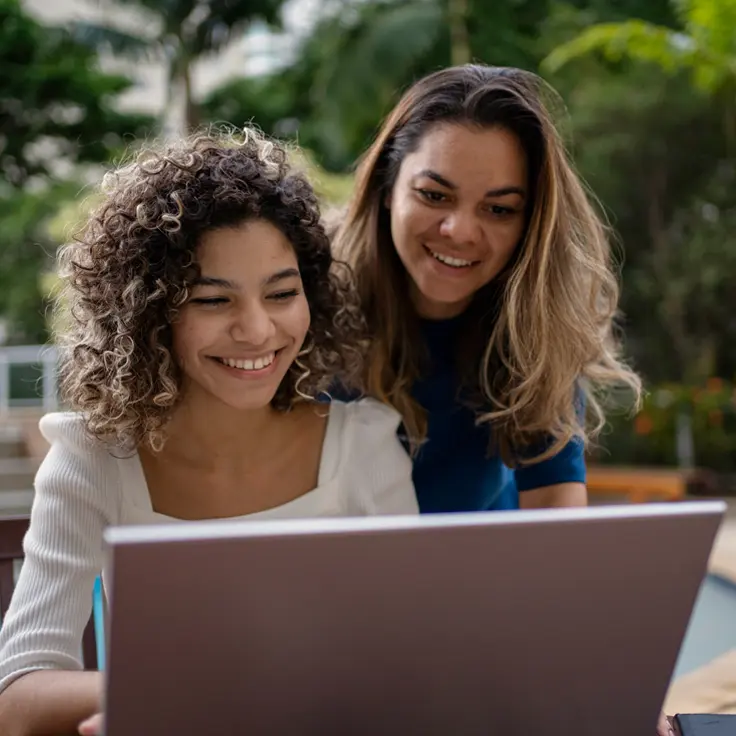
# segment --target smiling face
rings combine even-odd
[[[183,393],[185,402],[193,398],[217,401],[236,409],[256,409],[268,406],[303,344],[310,324],[310,311],[304,292],[294,249],[282,232],[270,223],[262,220],[253,220],[238,226],[217,229],[206,233],[196,249],[201,275],[172,328],[175,357],[184,375]]]
[[[523,234],[528,187],[526,155],[517,136],[501,127],[481,128],[458,124],[436,124],[422,137],[417,148],[403,159],[395,183],[386,203],[390,210],[391,233],[398,255],[411,278],[412,299],[420,317],[432,319],[447,319],[458,315],[466,309],[475,293],[499,274],[510,260]]]

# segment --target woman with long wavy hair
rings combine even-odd
[[[402,437],[413,458],[413,480],[422,512],[465,511],[586,504],[584,451],[605,424],[605,398],[617,389],[638,405],[641,389],[639,377],[623,362],[615,328],[619,292],[608,233],[567,154],[545,99],[555,101],[555,93],[536,75],[519,69],[468,65],[441,70],[415,83],[392,110],[357,168],[354,196],[343,218],[335,224],[334,251],[353,267],[371,339],[364,380],[368,393],[396,409],[403,416]],[[657,726],[660,736],[673,732],[664,715]]]
[[[635,404],[640,394],[640,378],[622,362],[614,328],[619,292],[607,230],[574,170],[544,99],[555,100],[553,91],[535,75],[518,69],[468,65],[442,70],[416,82],[396,105],[358,166],[354,196],[334,235],[334,248],[354,269],[372,343],[365,375],[368,392],[401,412],[406,443],[414,456],[414,482],[423,512],[504,508],[516,506],[516,485],[522,507],[586,503],[584,449],[604,425],[604,399],[611,389],[627,389]]]
[[[77,239],[61,251],[65,313],[60,336],[62,393],[69,412],[44,416],[40,428],[51,447],[38,473],[24,565],[0,634],[0,732],[4,734],[73,733],[83,718],[82,733],[97,733],[101,726],[101,673],[80,671],[81,638],[91,608],[93,583],[103,567],[103,530],[110,525],[165,523],[218,518],[255,519],[417,513],[410,460],[396,437],[399,414],[375,400],[326,407],[315,398],[338,378],[347,381],[361,373],[365,327],[351,280],[338,277],[314,193],[306,180],[290,168],[284,149],[247,128],[241,135],[202,134],[146,151],[107,177],[102,201]]]

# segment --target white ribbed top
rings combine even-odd
[[[81,669],[81,638],[90,614],[94,581],[104,568],[103,533],[107,526],[160,523],[191,523],[154,513],[138,455],[113,454],[91,441],[86,435],[79,414],[49,414],[40,421],[40,430],[51,446],[37,474],[30,528],[24,541],[25,559],[6,620],[0,629],[0,691],[21,674],[37,669]],[[317,488],[282,506],[239,518],[260,519],[418,513],[418,509],[411,477],[411,461],[395,436],[400,416],[392,409],[369,398],[355,403],[332,402],[323,448]]]

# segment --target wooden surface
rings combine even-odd
[[[700,668],[679,678],[671,685],[665,704],[665,712],[669,714],[682,713],[719,713],[736,714],[736,649],[726,653]],[[715,543],[709,565],[710,572],[731,581],[736,585],[736,499],[728,499],[729,508]],[[736,620],[732,623],[736,628]]]
[[[664,709],[667,714],[686,713],[721,713],[736,714],[736,649],[718,658],[709,664],[683,676],[674,682],[669,691]]]
[[[649,501],[671,501],[680,500],[685,497],[687,488],[687,473],[676,469],[661,468],[644,468],[590,465],[587,470],[587,487],[590,495],[624,495],[630,502],[637,503]]]

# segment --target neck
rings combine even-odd
[[[186,458],[190,462],[205,466],[219,465],[227,457],[241,462],[260,457],[274,436],[271,429],[283,416],[269,405],[262,408],[239,410],[205,396],[189,395],[179,405],[167,427],[167,440],[163,450]]]

